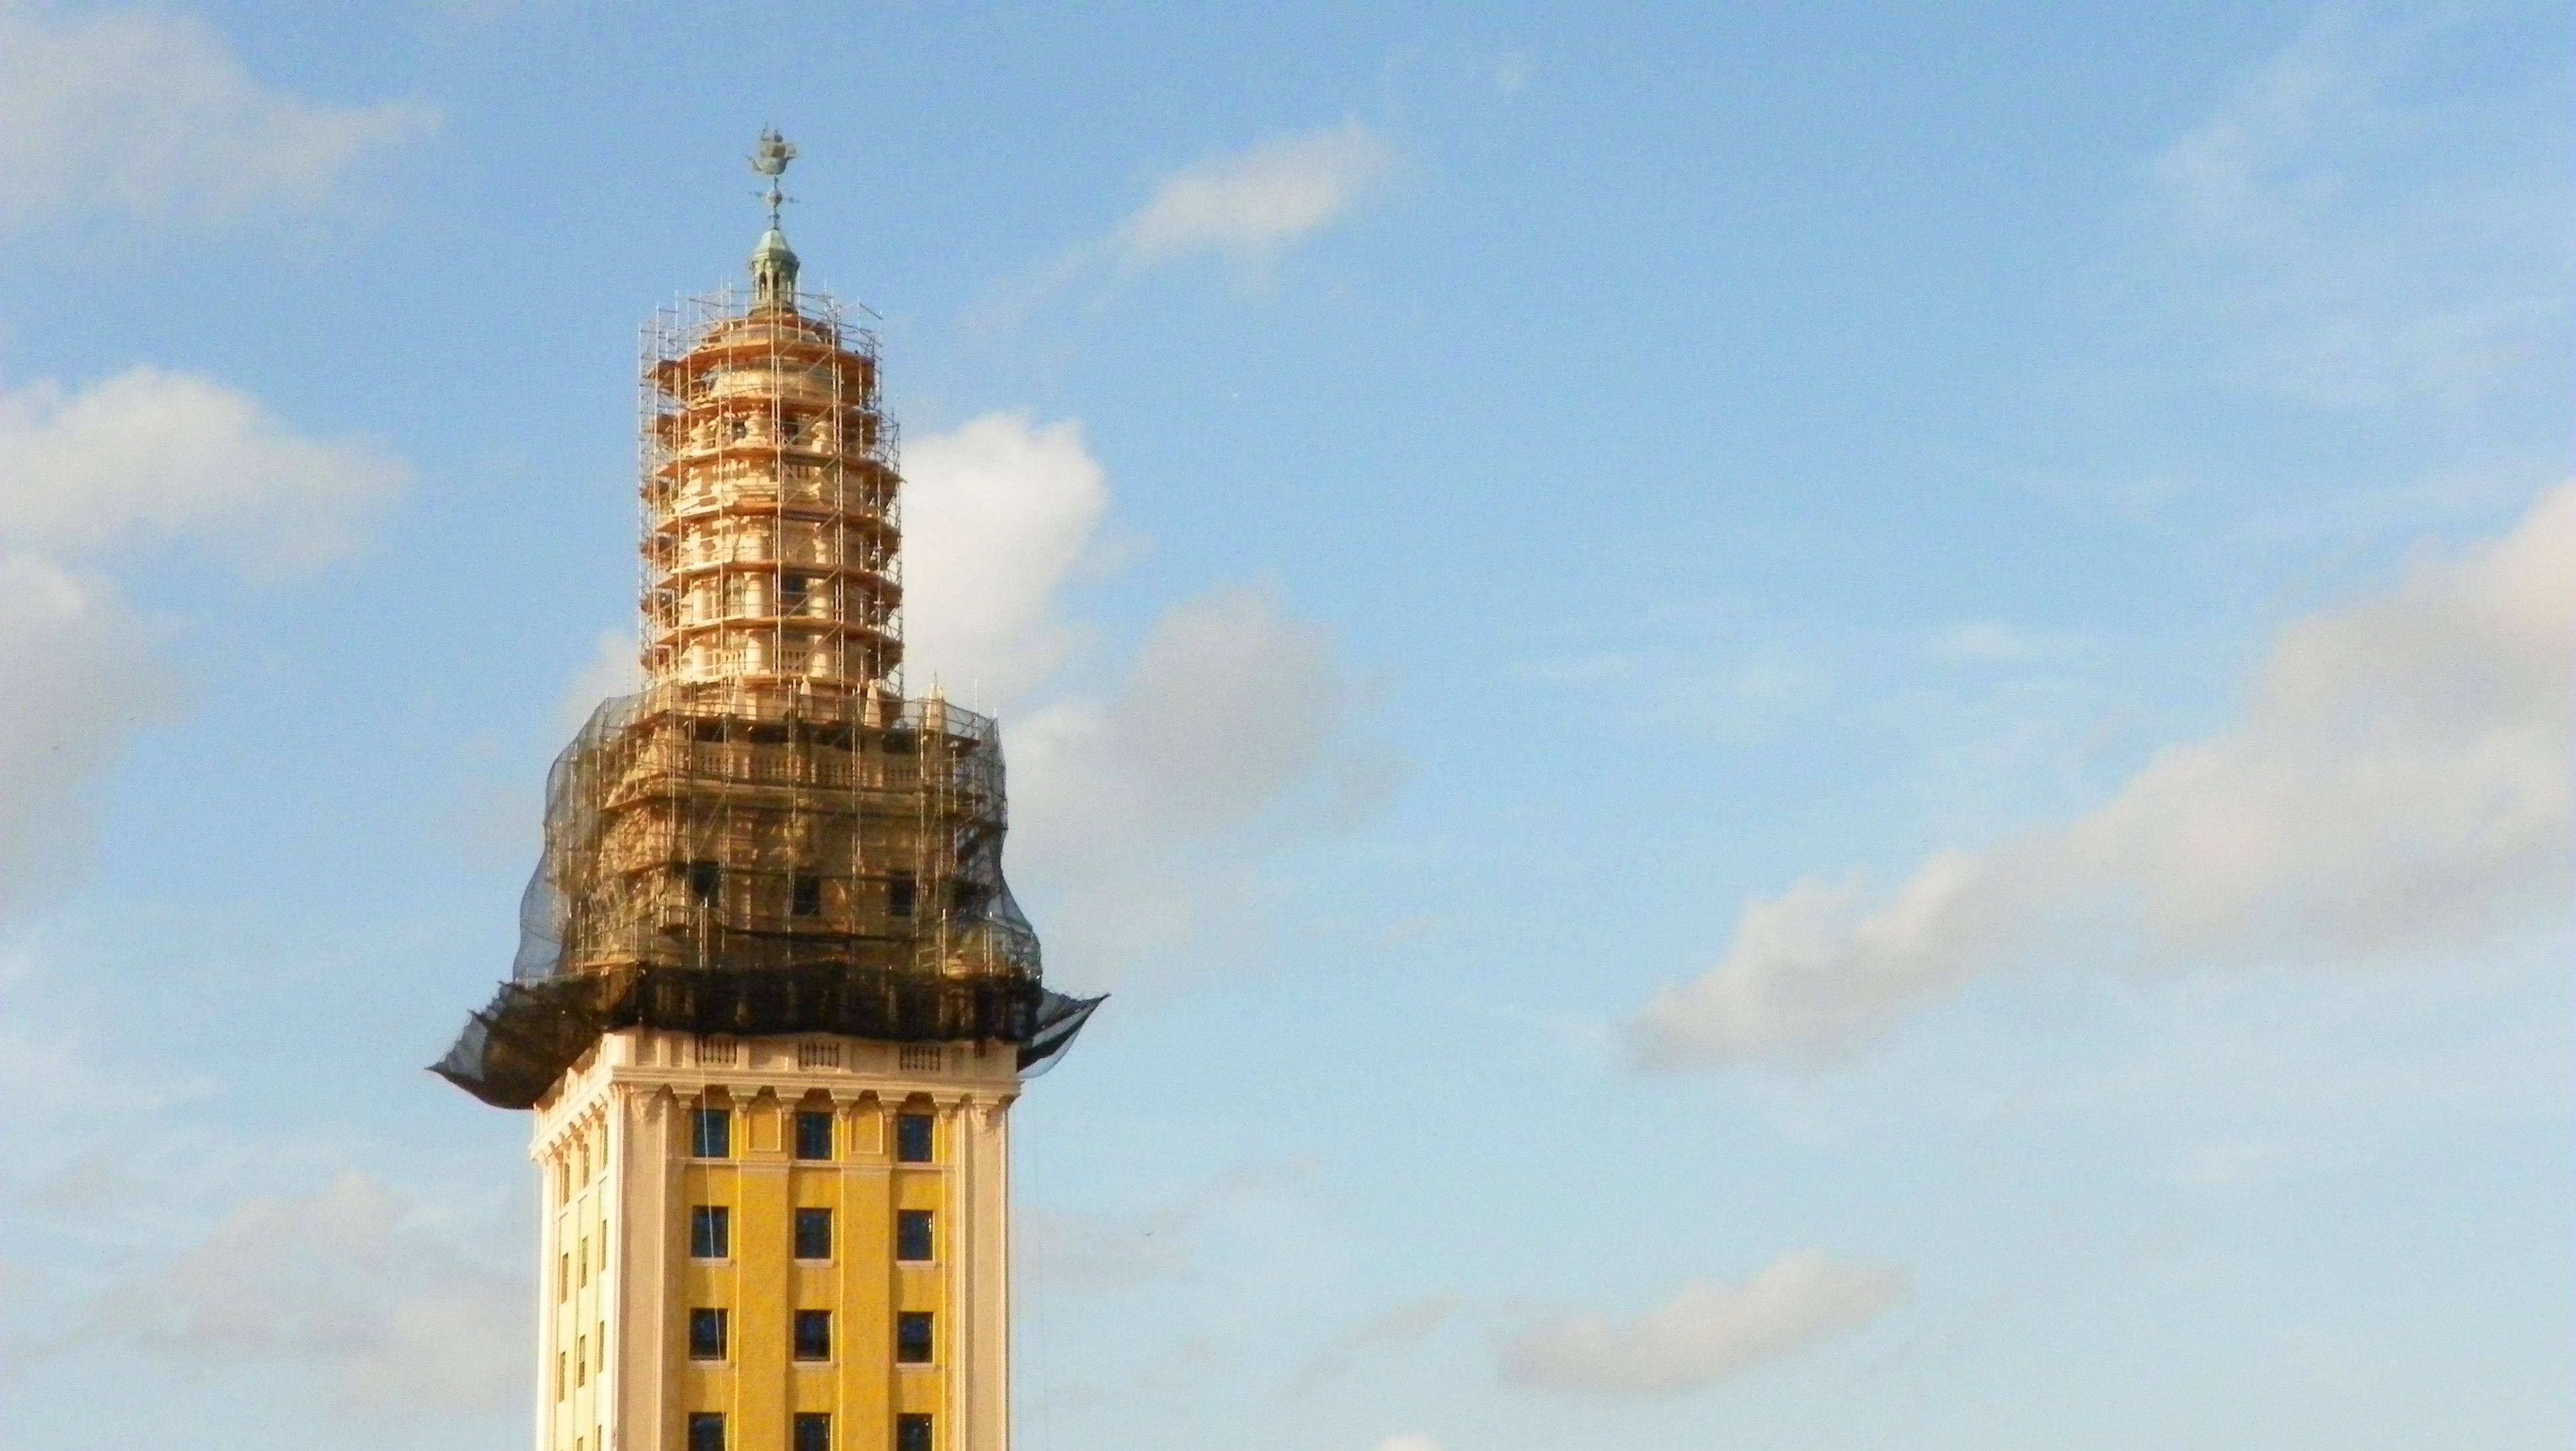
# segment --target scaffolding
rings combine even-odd
[[[876,340],[827,298],[794,291],[794,256],[764,242],[750,295],[728,290],[662,309],[646,327],[641,365],[642,643],[645,689],[602,702],[549,774],[545,850],[522,904],[522,938],[511,977],[434,1070],[491,1104],[530,1108],[602,1032],[638,1026],[741,1035],[824,1032],[895,1041],[988,1040],[1017,1044],[1024,1072],[1049,1065],[1095,1006],[1043,988],[1037,941],[1001,874],[1007,807],[995,722],[942,700],[901,697],[899,474],[895,430],[879,405]]]

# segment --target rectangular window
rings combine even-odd
[[[712,906],[718,904],[721,893],[722,871],[716,862],[700,860],[687,863],[687,883],[690,896],[698,904]]]
[[[558,1300],[569,1299],[572,1288],[571,1258],[568,1252],[559,1253],[558,1262]]]
[[[574,1354],[574,1373],[576,1386],[586,1384],[589,1365],[588,1341],[585,1336],[576,1339]]]
[[[931,1312],[921,1311],[898,1312],[896,1327],[896,1361],[901,1364],[927,1364],[933,1361],[933,1318]]]
[[[726,1359],[729,1324],[728,1312],[721,1308],[692,1308],[689,1315],[689,1358],[701,1361],[720,1361]]]
[[[697,1108],[692,1115],[692,1156],[700,1158],[725,1158],[730,1156],[730,1133],[732,1116],[728,1108]]]
[[[896,1117],[896,1158],[900,1163],[928,1163],[932,1161],[934,1148],[933,1121],[930,1115],[906,1113]]]
[[[890,914],[897,917],[909,917],[914,914],[918,893],[916,879],[909,874],[900,874],[891,878],[888,885],[888,904]]]
[[[897,1261],[922,1262],[934,1259],[933,1212],[928,1210],[898,1210],[896,1214],[895,1255]]]
[[[814,581],[812,576],[791,572],[782,575],[780,584],[781,614],[794,614],[799,612],[807,599]]]
[[[721,1412],[691,1412],[687,1420],[687,1451],[726,1451],[725,1418]]]
[[[569,1382],[568,1355],[559,1350],[555,1367],[554,1388],[557,1400],[562,1400],[568,1392]]]
[[[588,1284],[590,1263],[588,1241],[578,1241],[577,1250],[578,1270],[576,1284],[581,1285]]]
[[[792,1451],[831,1451],[831,1418],[828,1413],[812,1412],[800,1412],[795,1414],[793,1422]]]
[[[894,1451],[934,1451],[933,1421],[931,1415],[926,1413],[903,1413],[896,1416]]]
[[[799,874],[793,879],[791,901],[791,914],[797,916],[815,916],[822,912],[822,883],[819,877]]]
[[[793,1313],[793,1357],[799,1361],[823,1361],[831,1358],[831,1315],[827,1310],[798,1310]]]
[[[727,1206],[697,1205],[691,1209],[691,1254],[693,1258],[718,1260],[730,1258],[729,1211]]]
[[[828,1208],[797,1208],[794,1213],[794,1257],[799,1260],[829,1260],[832,1256],[832,1211]]]
[[[801,1160],[829,1160],[833,1157],[834,1137],[834,1117],[829,1111],[799,1111],[795,1116],[795,1157]]]

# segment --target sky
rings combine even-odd
[[[508,966],[550,757],[632,669],[636,330],[658,306],[736,277],[761,223],[743,156],[764,124],[798,144],[787,227],[813,284],[873,310],[905,439],[909,681],[999,714],[1012,771],[1011,875],[1062,989],[1113,994],[1072,1054],[1016,1107],[1018,1423],[1027,1451],[1531,1451],[1560,1448],[2544,1448],[2575,1434],[2576,485],[2569,481],[2571,22],[2553,5],[1479,7],[0,3],[0,1450],[511,1445],[528,1427],[535,1194],[522,1117],[482,1107],[423,1071]]]

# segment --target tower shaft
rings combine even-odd
[[[1008,1108],[1019,1090],[1014,1055],[1001,1045],[901,1045],[822,1037],[723,1040],[644,1029],[610,1034],[537,1113],[531,1150],[543,1180],[539,1451],[880,1448],[896,1451],[1008,1451]]]
[[[545,852],[526,896],[514,973],[435,1070],[490,1104],[536,1110],[530,1151],[544,1180],[537,1451],[1008,1451],[1008,1112],[1023,1079],[1054,1061],[1096,1005],[1044,990],[1036,939],[1003,882],[1004,778],[995,723],[942,701],[901,697],[899,468],[872,335],[797,286],[798,262],[777,225],[778,177],[794,150],[770,132],[754,162],[770,179],[771,225],[751,257],[749,294],[729,290],[664,312],[645,334],[641,469],[643,690],[602,703],[549,773]]]

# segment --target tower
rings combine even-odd
[[[537,1451],[1005,1451],[1009,1443],[1009,1109],[1024,1079],[1052,1064],[1096,1005],[1042,987],[1037,943],[1000,874],[1006,795],[994,721],[902,690],[897,433],[881,407],[876,339],[829,298],[804,292],[778,216],[790,146],[770,132],[752,162],[769,180],[769,224],[750,259],[750,283],[664,309],[646,328],[642,367],[642,690],[603,702],[549,773],[545,851],[525,897],[514,973],[434,1070],[490,1105],[532,1110],[542,1208]]]

